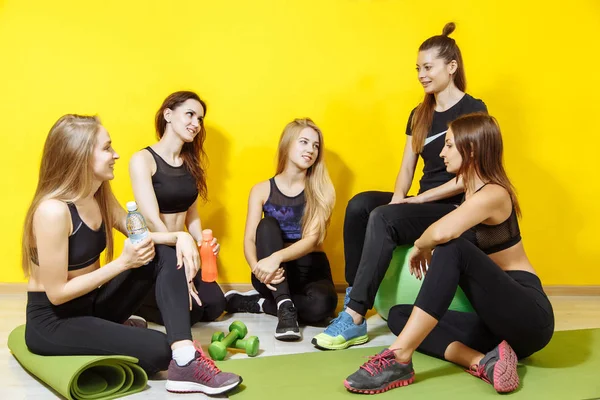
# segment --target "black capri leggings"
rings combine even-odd
[[[182,340],[192,340],[187,286],[184,268],[177,270],[175,251],[172,247],[157,244],[155,258],[147,265],[123,272],[98,289],[63,304],[56,306],[50,302],[45,292],[28,292],[25,339],[30,352],[41,355],[126,355],[138,358],[140,365],[149,376],[167,368],[172,357],[170,344]],[[151,329],[144,329],[128,326],[122,324],[139,306],[156,281],[156,301],[163,315],[167,334]]]
[[[389,266],[396,246],[411,244],[422,235],[429,226],[456,208],[454,197],[436,202],[417,204],[389,204],[394,193],[370,191],[361,193],[353,197],[348,203],[344,223],[344,235],[345,273],[347,282],[351,287],[349,307],[353,310],[364,316],[373,306],[376,294]]]
[[[540,350],[548,344],[554,332],[554,318],[552,306],[544,292],[539,278],[530,272],[522,271],[504,271],[483,252],[472,243],[462,237],[436,247],[431,263],[414,306],[418,307],[438,320],[438,324],[422,343],[418,350],[426,354],[442,359],[448,346],[456,341],[484,354],[490,351],[503,340],[507,341],[515,351],[519,358],[524,358]],[[402,331],[412,311],[413,305],[397,305],[390,310],[388,324],[391,330],[397,335]],[[477,313],[466,313],[447,310],[458,287],[461,287]]]
[[[307,324],[313,324],[322,322],[334,314],[337,304],[337,296],[332,278],[329,262],[324,252],[312,252],[298,259],[281,264],[285,270],[285,280],[281,283],[274,286],[278,291],[271,291],[252,274],[251,278],[253,286],[265,299],[263,309],[265,313],[277,316],[277,304],[280,299],[286,297],[291,298],[298,311],[298,319]],[[284,248],[282,232],[276,219],[272,217],[265,217],[258,224],[256,238],[257,256],[259,260],[269,256],[275,252]]]

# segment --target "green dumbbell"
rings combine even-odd
[[[251,336],[246,339],[239,339],[234,342],[233,347],[244,350],[248,356],[253,357],[257,355],[259,350],[259,338],[255,336]]]
[[[212,337],[213,342],[210,345],[208,349],[210,355],[213,360],[220,361],[226,357],[227,353],[227,348],[233,346],[231,345],[239,339],[243,339],[247,333],[247,328],[243,322],[239,321],[234,321],[229,328],[229,334],[224,338],[222,332],[215,333]]]

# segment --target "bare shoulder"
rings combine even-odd
[[[65,229],[65,228],[70,229],[70,215],[68,207],[65,202],[54,199],[46,199],[39,204],[34,214],[34,224],[37,225],[47,227],[51,227],[58,231]]]
[[[512,208],[512,201],[509,192],[503,187],[497,184],[490,184],[492,183],[486,185],[479,191],[472,196],[472,203],[478,204],[492,210]]]
[[[258,201],[259,199],[263,204],[269,196],[270,192],[270,184],[269,180],[265,180],[267,181],[262,181],[258,183],[253,186],[250,192],[250,200]]]
[[[134,169],[140,171],[146,170],[153,171],[155,167],[155,163],[153,158],[149,151],[143,149],[133,154],[129,162],[130,169]]]

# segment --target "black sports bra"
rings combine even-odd
[[[467,238],[475,244],[479,248],[487,254],[492,254],[504,250],[513,246],[521,240],[520,230],[515,208],[513,207],[510,216],[504,221],[496,225],[489,225],[481,223],[471,228],[466,232]],[[476,191],[483,189],[484,185]]]
[[[150,147],[145,148],[151,153],[155,161],[157,168],[155,173],[152,177],[152,182],[160,213],[169,214],[184,212],[195,202],[198,196],[198,191],[196,181],[184,165],[178,167],[174,167],[169,164]]]
[[[98,231],[93,230],[86,225],[80,217],[74,203],[67,202],[71,218],[73,230],[71,234],[68,238],[68,270],[72,271],[81,269],[93,264],[98,260],[100,255],[106,247],[106,243],[105,226],[103,221]],[[37,249],[34,249],[31,261],[39,266],[39,261],[37,255]]]

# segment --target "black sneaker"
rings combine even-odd
[[[292,302],[290,301],[284,301],[280,306],[277,312],[278,322],[276,329],[275,336],[276,339],[284,341],[290,341],[299,340],[302,338],[297,320],[297,311]]]
[[[231,313],[241,312],[254,313],[260,313],[260,307],[258,301],[261,297],[259,293],[255,289],[247,292],[241,292],[232,290],[225,293],[226,305],[226,312]]]
[[[366,394],[375,394],[384,392],[397,387],[406,386],[414,382],[414,372],[412,360],[408,363],[401,363],[397,361],[392,350],[386,349],[376,355],[369,357],[369,361],[364,364],[344,381],[344,385],[349,391]]]

